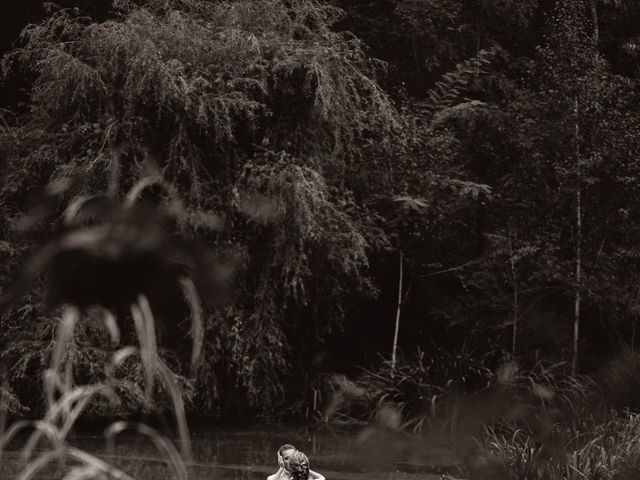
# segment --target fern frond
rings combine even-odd
[[[431,114],[444,110],[453,106],[459,102],[468,100],[461,96],[464,91],[468,89],[474,79],[485,73],[485,67],[490,63],[492,58],[495,54],[497,50],[492,49],[490,50],[480,50],[477,56],[458,64],[454,70],[444,75],[427,94],[428,100],[420,105]]]

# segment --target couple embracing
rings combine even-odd
[[[277,453],[278,462],[280,469],[274,474],[269,476],[266,480],[325,480],[324,476],[309,469],[309,461],[306,455],[302,452],[296,449],[293,445],[285,444],[280,447]]]

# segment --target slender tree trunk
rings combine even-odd
[[[111,163],[109,169],[109,175],[108,179],[107,192],[109,196],[113,197],[117,197],[120,185],[121,166],[120,161],[120,155],[117,151],[116,154],[112,156]]]
[[[576,240],[575,250],[576,252],[575,261],[575,291],[574,314],[573,349],[572,361],[571,365],[573,374],[576,375],[578,364],[578,353],[580,326],[580,313],[582,297],[582,217],[583,212],[581,184],[582,178],[582,171],[579,144],[579,125],[578,120],[579,106],[577,97],[576,97],[574,110],[575,116],[576,166]]]
[[[637,324],[639,320],[640,316],[640,310],[638,309],[640,305],[640,286],[637,291],[636,299],[634,305],[634,310],[632,320],[632,327],[631,350],[635,352],[636,338],[636,334]]]
[[[576,225],[577,229],[576,248],[575,275],[576,284],[574,310],[573,352],[572,363],[572,372],[574,376],[577,371],[578,359],[578,353],[580,321],[580,312],[582,297],[581,293],[582,271],[581,233],[582,228],[581,215],[582,211],[581,198],[581,190],[579,187],[576,194]]]
[[[596,0],[590,0],[590,6],[592,22],[592,29],[593,27],[592,35],[595,47],[597,48],[599,41],[599,35],[598,16]]]
[[[402,250],[399,250],[399,269],[398,292],[397,306],[395,324],[395,328],[393,341],[392,352],[391,366],[392,374],[395,370],[396,362],[396,357],[400,320],[402,301],[403,268],[403,254]]]
[[[478,32],[476,32],[476,68],[475,77],[477,80],[480,74],[480,62],[479,58],[480,44],[480,36]]]
[[[412,52],[416,70],[419,72],[421,71],[421,64],[418,57],[418,50],[416,36],[412,34],[411,40]]]
[[[512,238],[511,233],[509,233],[510,262],[513,287],[513,307],[512,330],[512,353],[515,357],[516,352],[518,328],[519,312],[519,289],[516,269]]]
[[[3,465],[3,460],[2,456],[5,449],[4,443],[9,411],[9,392],[8,387],[9,387],[7,375],[7,368],[4,362],[4,360],[0,359],[0,466]]]

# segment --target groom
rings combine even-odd
[[[292,444],[284,444],[277,450],[277,456],[279,468],[277,472],[267,477],[267,480],[289,480],[291,476],[289,469],[289,463],[288,465],[289,457],[298,450]],[[325,477],[318,473],[311,470],[309,470],[309,480],[325,480]]]
[[[290,444],[284,444],[278,449],[277,453],[277,457],[279,468],[277,472],[267,477],[267,480],[284,480],[290,477],[289,472],[286,467],[288,461],[291,454],[295,452],[296,448]]]

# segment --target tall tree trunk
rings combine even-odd
[[[582,170],[579,144],[580,146],[579,137],[580,132],[578,120],[579,108],[579,104],[576,96],[574,111],[575,115],[576,167],[576,227],[575,264],[575,290],[574,313],[573,343],[572,368],[572,374],[576,375],[578,364],[578,353],[580,326],[580,313],[582,297],[582,215],[583,212],[581,184],[582,180]]]
[[[4,443],[7,418],[9,411],[9,395],[7,375],[7,370],[3,361],[0,361],[0,466],[3,460],[2,456],[5,449]]]
[[[573,350],[572,363],[572,373],[575,375],[577,371],[578,359],[579,334],[580,324],[580,312],[582,297],[582,267],[581,234],[582,226],[581,217],[582,213],[581,190],[579,186],[576,195],[576,226],[577,230],[576,243],[575,276],[576,284],[575,291],[574,314]]]
[[[597,50],[599,39],[598,13],[597,10],[596,0],[590,0],[590,5],[592,24],[592,35],[594,44]]]
[[[421,71],[421,62],[419,61],[418,54],[418,50],[416,36],[412,34],[411,39],[411,44],[413,57],[416,71],[419,72]]]
[[[635,352],[636,336],[636,331],[638,320],[640,316],[640,311],[638,310],[640,298],[640,286],[637,291],[635,302],[633,307],[632,324],[631,350]]]
[[[396,356],[399,330],[402,301],[403,268],[403,254],[402,250],[399,250],[399,269],[398,292],[397,306],[395,324],[394,336],[393,340],[392,353],[391,366],[392,374],[395,370],[396,362]]]
[[[519,312],[519,291],[516,267],[515,262],[512,238],[511,233],[509,233],[509,238],[510,262],[513,287],[513,307],[512,330],[512,353],[515,357],[516,352],[518,328]]]

